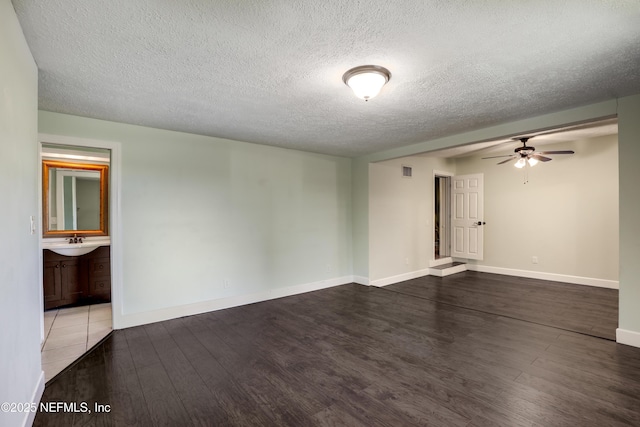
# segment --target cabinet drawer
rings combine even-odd
[[[110,276],[110,260],[107,258],[100,259],[90,260],[89,269],[89,274],[90,278],[95,278],[99,277]]]
[[[89,283],[89,294],[92,296],[110,296],[110,278],[101,278],[103,279],[98,278],[90,280]]]

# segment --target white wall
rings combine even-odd
[[[484,260],[470,263],[479,265],[554,274],[572,277],[599,279],[601,285],[616,286],[618,278],[619,251],[618,202],[618,163],[617,134],[599,138],[540,146],[538,150],[575,150],[575,155],[552,155],[553,160],[527,169],[528,183],[524,184],[525,170],[514,168],[513,164],[495,165],[499,159],[482,160],[479,155],[456,160],[458,174],[484,172],[485,198],[485,225]],[[538,256],[539,264],[532,264],[532,256]]]
[[[123,326],[162,319],[222,307],[216,301],[232,300],[229,305],[285,294],[297,286],[306,289],[350,282],[352,278],[351,219],[351,159],[314,154],[220,139],[77,117],[40,111],[39,130],[44,133],[122,142],[122,164],[123,300]]]
[[[2,205],[0,212],[0,335],[0,402],[38,402],[44,387],[40,358],[40,299],[41,287],[38,283],[38,229],[35,236],[30,234],[30,216],[36,216],[38,211],[37,196],[37,69],[24,38],[10,0],[0,0],[0,198]],[[25,425],[30,423],[30,414],[20,413],[0,412],[0,425],[5,426]]]
[[[434,170],[455,172],[455,163],[446,159],[441,159],[416,156],[369,164],[369,227],[370,232],[369,241],[370,246],[369,257],[369,278],[372,285],[382,285],[428,274],[429,261],[434,256],[433,239]],[[402,177],[402,165],[412,166],[412,178]]]
[[[369,191],[369,173],[367,165],[372,162],[377,162],[480,141],[503,138],[515,135],[556,128],[568,124],[590,121],[618,116],[619,142],[619,209],[620,213],[619,228],[619,278],[620,296],[619,312],[620,326],[616,341],[640,347],[640,311],[638,305],[640,294],[640,265],[637,261],[640,257],[640,224],[637,220],[640,203],[640,195],[637,184],[640,180],[640,169],[637,165],[640,158],[640,145],[638,141],[640,133],[640,94],[617,99],[612,99],[598,103],[511,122],[415,144],[353,159],[353,228],[358,231],[353,233],[354,263],[354,271],[363,278],[369,273],[369,234],[367,230],[370,216],[368,199]]]
[[[569,124],[613,117],[617,114],[618,103],[613,99],[607,101],[576,108],[511,122],[454,135],[444,137],[394,149],[378,152],[353,159],[352,164],[353,222],[354,274],[360,277],[362,281],[368,280],[369,270],[369,253],[370,249],[369,234],[369,170],[368,165],[373,162],[377,162],[404,157],[408,157],[445,148],[463,145],[475,142],[506,138],[513,135],[529,133],[555,128]]]
[[[569,156],[555,156],[553,161],[527,169],[528,183],[524,185],[524,171],[509,165],[496,165],[496,161],[482,159],[478,156],[448,160],[418,156],[396,159],[370,164],[369,190],[369,277],[372,284],[387,284],[427,274],[428,263],[433,257],[433,170],[447,171],[458,174],[483,173],[485,178],[485,225],[484,260],[468,262],[491,271],[536,275],[556,280],[617,288],[619,256],[617,139],[615,135],[587,140],[548,145],[540,149],[547,150],[573,149],[577,154]],[[414,175],[412,179],[402,178],[401,165],[413,165]],[[538,257],[538,264],[532,264],[532,256]]]
[[[620,194],[620,264],[619,327],[616,341],[635,346],[640,348],[640,214],[640,192],[639,188],[640,176],[640,95],[620,99],[618,112],[619,122],[619,172]]]

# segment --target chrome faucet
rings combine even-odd
[[[69,244],[78,243],[82,243],[82,237],[78,237],[77,234],[74,234],[74,237],[69,239]]]

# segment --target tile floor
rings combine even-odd
[[[111,303],[50,310],[44,313],[45,340],[41,348],[42,366],[45,373],[45,381],[48,381],[92,347],[109,333],[112,328]]]

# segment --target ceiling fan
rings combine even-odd
[[[539,161],[546,162],[553,160],[545,155],[568,154],[574,154],[574,151],[570,150],[548,151],[536,152],[534,146],[527,146],[527,142],[533,137],[522,137],[520,138],[513,138],[514,141],[520,141],[523,145],[514,149],[514,154],[508,155],[485,157],[481,159],[499,158],[508,157],[507,159],[500,162],[498,164],[504,164],[513,160],[517,159],[515,166],[518,168],[523,168],[528,163],[530,167],[536,165]]]

